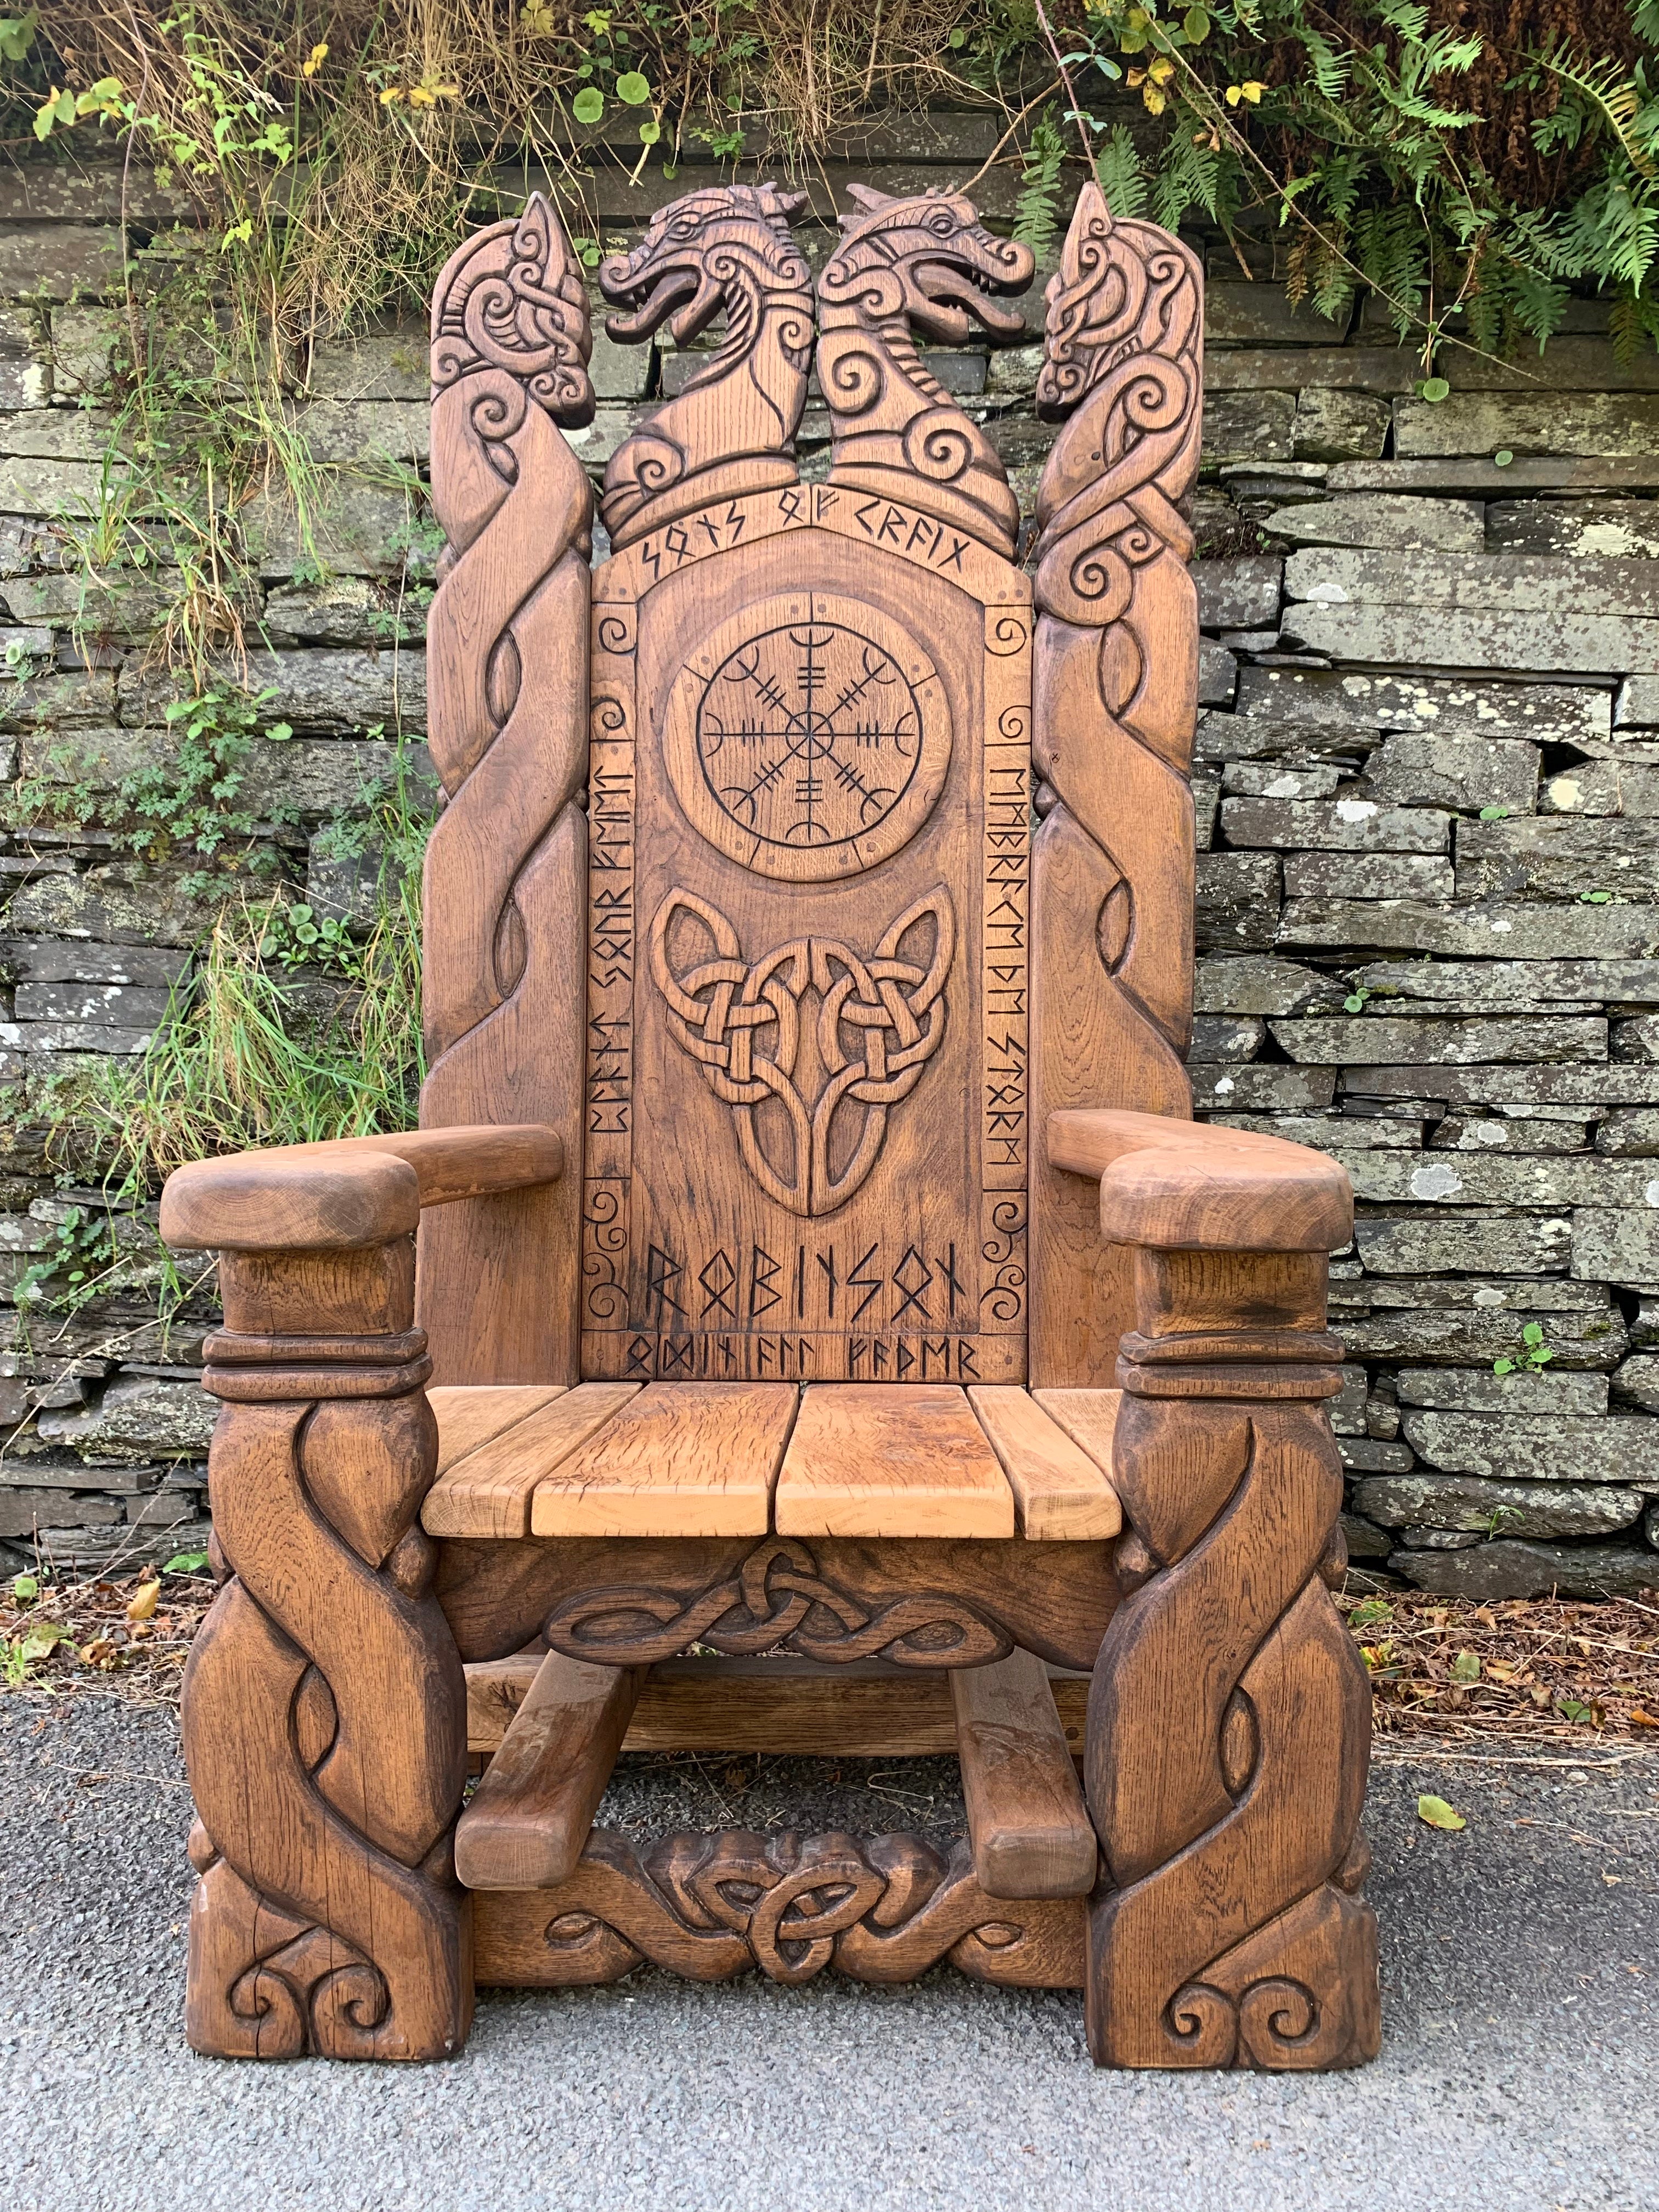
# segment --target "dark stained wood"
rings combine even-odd
[[[1094,1888],[1099,1851],[1044,1666],[1033,1654],[1018,1650],[991,1666],[951,1674],[960,1760],[975,1869],[981,1887],[992,1897],[1017,1898],[1085,1897]]]
[[[629,1753],[672,1749],[830,1758],[951,1756],[958,1750],[956,1711],[948,1675],[874,1661],[832,1664],[785,1656],[690,1658],[658,1662],[647,1671],[622,1747]],[[534,1680],[544,1655],[539,1650],[467,1667],[468,1747],[472,1754],[493,1754]],[[1088,1674],[1049,1668],[1048,1686],[1069,1757],[1082,1756]]]
[[[1197,474],[1201,413],[1202,274],[1194,253],[1151,223],[1113,221],[1097,186],[1081,191],[1048,303],[1039,411],[1062,423],[1039,486],[1033,761],[1046,812],[1033,848],[1031,1092],[1035,1128],[1043,1130],[1054,1109],[1110,1107],[1188,1117],[1191,1099],[1183,1065],[1190,1025],[1194,879],[1192,808],[1187,778],[1196,709],[1198,613],[1187,564],[1193,540],[1177,505]],[[1129,1324],[1132,1291],[1127,1254],[1102,1240],[1091,1194],[1058,1172],[1039,1140],[1033,1160],[1030,1377],[1036,1385],[1110,1386],[1118,1334]]]
[[[580,1158],[583,1008],[570,983],[580,969],[586,872],[586,823],[579,801],[586,767],[588,558],[592,499],[586,476],[561,430],[592,420],[586,292],[580,264],[548,203],[533,196],[520,217],[483,230],[459,249],[439,277],[432,309],[432,501],[447,540],[426,639],[429,743],[447,802],[428,842],[424,876],[423,1009],[428,1066],[419,1114],[423,1131],[487,1121],[546,1125]],[[575,1381],[580,1186],[574,1174],[557,1182],[467,1201],[422,1223],[420,1312],[443,1384]]]
[[[1019,512],[1000,460],[984,434],[939,386],[916,350],[914,337],[957,345],[980,331],[1005,343],[1026,336],[1022,314],[996,304],[994,295],[1022,293],[1030,282],[1036,259],[1030,246],[989,234],[964,196],[943,191],[897,198],[858,184],[848,187],[856,211],[842,217],[842,239],[819,276],[818,377],[834,428],[830,486],[917,508],[1012,556]]]
[[[829,1969],[856,1980],[888,1984],[912,1980],[944,1960],[975,1978],[1024,1987],[1077,1987],[1083,1978],[1083,1905],[1077,1899],[994,1900],[978,1883],[965,1843],[946,1856],[919,1836],[898,1834],[859,1841],[846,1834],[680,1834],[664,1838],[643,1860],[623,1834],[595,1831],[572,1878],[552,1891],[483,1893],[474,1899],[476,1968],[480,1984],[572,1986],[617,1981],[646,1960],[691,1979],[714,1982],[758,1968],[772,1981],[796,1987]]]
[[[439,1592],[465,1659],[506,1657],[543,1633],[552,1646],[605,1664],[640,1664],[672,1658],[694,1644],[740,1656],[778,1648],[839,1663],[884,1656],[911,1668],[949,1669],[1000,1659],[1017,1643],[1059,1667],[1089,1668],[1118,1595],[1110,1542],[749,1538],[718,1540],[568,1539],[523,1543],[453,1541],[440,1546]]]
[[[1337,1342],[1299,1329],[1301,1286],[1275,1307],[1274,1255],[1234,1264],[1261,1270],[1256,1297],[1243,1296],[1249,1361],[1215,1360],[1214,1336],[1169,1335],[1170,1318],[1190,1318],[1190,1283],[1174,1316],[1163,1300],[1165,1254],[1139,1255],[1141,1333],[1126,1339],[1114,1470],[1130,1530],[1117,1553],[1127,1598],[1102,1641],[1090,1703],[1085,1765],[1088,1798],[1110,1877],[1091,1912],[1087,2008],[1091,2052],[1103,2065],[1316,2069],[1353,2064],[1375,2054],[1379,2039],[1375,1918],[1356,1894],[1365,1865],[1358,1829],[1369,1747],[1370,1697],[1364,1671],[1322,1577],[1342,1498],[1341,1465],[1321,1401],[1339,1388]]]
[[[190,1850],[200,1879],[191,1905],[185,2029],[193,2048],[217,2056],[431,2058],[457,2052],[467,2033],[473,1990],[464,1915],[445,1859],[465,1777],[465,1695],[460,1661],[431,1589],[434,1551],[416,1520],[436,1462],[436,1428],[421,1387],[429,1370],[420,1331],[412,1329],[412,1273],[402,1268],[402,1301],[386,1304],[369,1252],[224,1260],[225,1337],[215,1340],[204,1382],[225,1403],[211,1453],[215,1551],[227,1577],[193,1645],[184,1682],[183,1741],[198,1816]],[[261,1332],[314,1326],[319,1312],[344,1327],[330,1361],[312,1337]],[[284,1402],[247,1402],[262,1372],[297,1376]],[[353,1315],[335,1273],[342,1259],[355,1264],[368,1293]]]
[[[607,318],[607,333],[621,343],[644,343],[666,321],[677,347],[688,347],[723,314],[726,340],[641,429],[623,442],[606,466],[602,507],[606,529],[617,551],[657,529],[745,495],[795,483],[793,442],[805,402],[814,331],[810,270],[788,228],[806,196],[763,185],[721,185],[687,195],[655,214],[639,247],[602,263],[599,280],[607,299],[636,312]]]
[[[1275,1138],[1131,1112],[1069,1110],[1052,1114],[1047,1126],[1047,1152],[1051,1168],[1099,1182],[1101,1235],[1121,1246],[1218,1252],[1328,1252],[1340,1249],[1352,1235],[1352,1188],[1344,1169],[1323,1154]]]
[[[459,1880],[471,1890],[533,1889],[557,1885],[573,1874],[608,1783],[641,1686],[643,1670],[594,1666],[551,1652],[544,1658],[528,1693],[505,1732],[491,1767],[476,1790],[456,1828],[455,1868]]]
[[[1010,564],[920,514],[820,485],[732,500],[696,533],[676,525],[632,543],[595,578],[592,838],[583,1366],[587,1376],[648,1381],[1019,1382],[1024,1365],[1026,1129],[1024,1095],[1030,609],[1024,580]]]

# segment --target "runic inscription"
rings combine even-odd
[[[720,849],[763,875],[797,882],[831,880],[866,870],[902,848],[932,811],[948,769],[951,735],[942,690],[929,659],[899,626],[877,611],[833,594],[808,592],[773,597],[721,625],[690,663],[670,704],[664,751],[676,793],[694,827]]]

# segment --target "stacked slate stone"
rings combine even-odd
[[[1360,1203],[1355,1245],[1334,1263],[1333,1318],[1350,1352],[1334,1420],[1351,1481],[1348,1536],[1356,1567],[1436,1590],[1488,1595],[1659,1589],[1659,358],[1618,363],[1599,307],[1580,302],[1546,354],[1508,367],[1452,349],[1438,363],[1453,392],[1436,405],[1413,396],[1420,365],[1370,313],[1333,325],[1212,252],[1205,471],[1192,507],[1204,645],[1194,777],[1200,850],[1194,1096],[1201,1115],[1319,1146],[1349,1168]],[[98,501],[120,173],[25,168],[1,184],[0,586],[15,680],[0,686],[0,774],[21,781],[0,826],[0,958],[12,997],[0,1043],[0,1297],[53,1244],[72,1207],[95,1204],[98,1165],[47,1158],[47,1078],[81,1057],[142,1052],[215,913],[196,859],[143,866],[97,827],[43,832],[26,787],[59,780],[109,793],[142,763],[167,759],[167,685],[145,641],[158,597],[142,580],[90,594],[52,518]],[[374,857],[328,858],[314,831],[358,806],[397,733],[423,728],[417,517],[394,477],[425,466],[425,334],[413,326],[320,354],[297,418],[328,473],[319,582],[281,499],[260,500],[243,517],[264,599],[246,678],[295,736],[255,756],[270,854],[320,913],[358,916]],[[200,1544],[209,1407],[195,1386],[205,1316],[161,1334],[153,1209],[126,1224],[117,1293],[70,1316],[32,1305],[0,1359],[0,1542],[21,1556],[39,1533],[63,1563],[94,1565]],[[815,179],[805,246],[821,262],[849,180],[896,192],[967,183],[996,145],[988,118],[906,118]],[[994,437],[1027,507],[1052,432],[1035,421],[1036,347],[932,354],[936,374]],[[592,473],[695,361],[598,340],[596,422],[571,441]],[[626,243],[657,202],[720,178],[688,169],[669,184],[599,180],[605,239]],[[141,178],[128,182],[130,235],[164,240],[179,205]],[[828,467],[828,418],[814,397],[802,429],[803,474]],[[1012,173],[994,168],[973,190],[990,220],[1012,216]]]

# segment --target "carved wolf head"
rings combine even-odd
[[[996,342],[1008,343],[1025,334],[1022,314],[996,305],[992,295],[1018,294],[1030,283],[1036,264],[1031,248],[996,237],[982,226],[970,201],[958,193],[930,193],[899,198],[855,184],[848,189],[860,212],[842,217],[843,240],[819,278],[819,296],[825,307],[852,307],[872,322],[905,318],[916,333],[936,343],[960,344],[971,336],[975,323]]]
[[[767,182],[757,186],[733,185],[691,192],[655,214],[641,244],[628,254],[611,257],[599,268],[599,283],[606,299],[637,312],[607,317],[606,330],[619,343],[638,343],[650,337],[666,319],[677,345],[686,346],[700,336],[722,308],[730,309],[729,294],[777,291],[810,294],[810,271],[790,234],[790,222],[807,201],[805,193],[788,193]]]

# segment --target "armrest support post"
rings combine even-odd
[[[436,1473],[437,1428],[423,1388],[432,1369],[414,1313],[416,1170],[372,1148],[347,1162],[207,1164],[232,1172],[172,1199],[168,1233],[185,1244],[211,1220],[245,1246],[222,1251],[225,1328],[208,1339],[205,1386],[223,1402],[209,1462],[218,1595],[195,1642],[184,1683],[183,1740],[198,1814],[190,1853],[202,1877],[191,1904],[186,2029],[193,2047],[216,2056],[434,2058],[459,2051],[471,2018],[472,1987],[466,1902],[453,1880],[451,1842],[466,1777],[465,1689],[463,1667],[432,1587],[437,1548],[418,1527],[421,1505]],[[216,1218],[262,1176],[267,1206],[240,1223]],[[309,1228],[318,1241],[308,1249],[264,1242]]]
[[[1314,2069],[1357,2064],[1376,2052],[1380,2035],[1375,1917],[1358,1895],[1369,1857],[1358,1828],[1369,1750],[1370,1685],[1331,1595],[1346,1568],[1339,1523],[1343,1474],[1323,1401],[1340,1388],[1340,1342],[1325,1331],[1328,1251],[1350,1235],[1352,1198],[1340,1169],[1302,1147],[1139,1115],[1078,1113],[1051,1117],[1050,1153],[1064,1169],[1099,1177],[1103,1233],[1133,1249],[1137,1328],[1121,1339],[1115,1380],[1125,1393],[1114,1438],[1114,1476],[1126,1517],[1115,1564],[1124,1601],[1107,1628],[1091,1681],[1085,1759],[1085,1790],[1107,1870],[1091,1911],[1086,2003],[1091,2054],[1103,2065]]]

